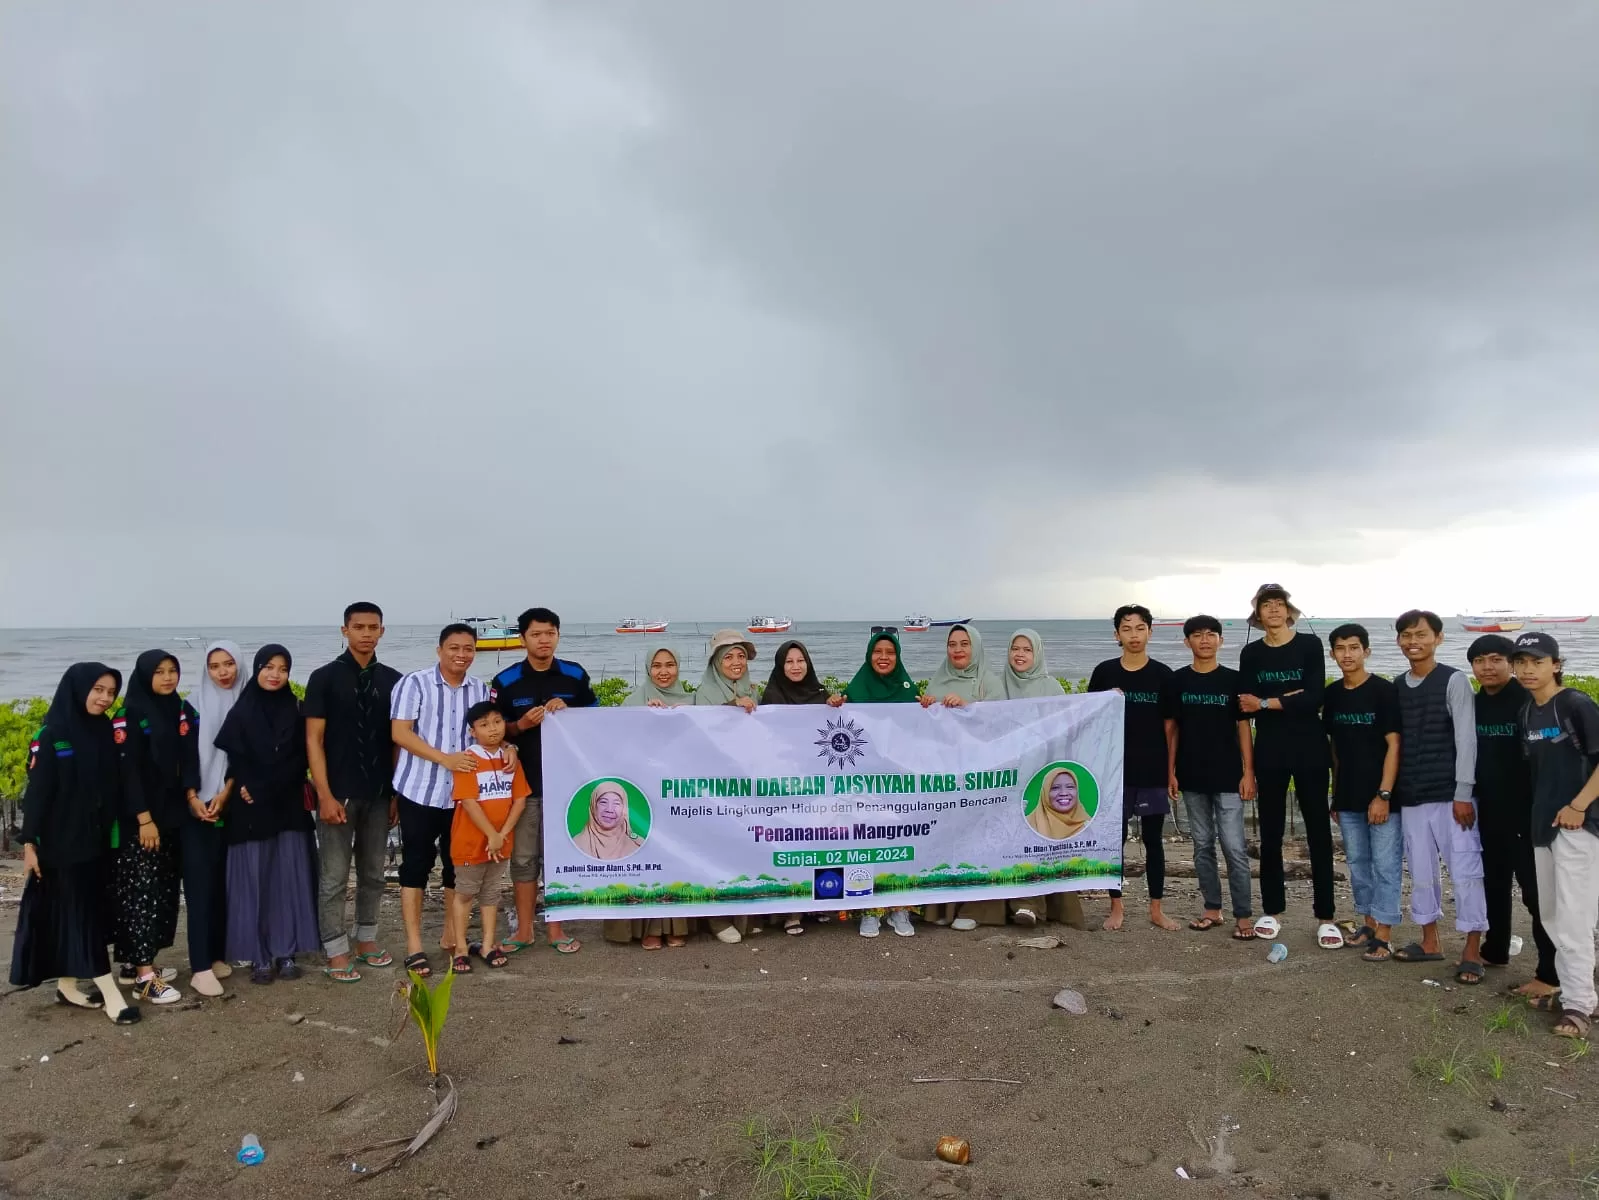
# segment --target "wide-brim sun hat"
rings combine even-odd
[[[723,629],[715,632],[710,640],[708,658],[713,661],[723,649],[736,645],[743,647],[749,660],[753,661],[757,656],[756,645],[736,629]]]
[[[1276,583],[1268,583],[1260,586],[1255,593],[1251,603],[1251,611],[1247,619],[1248,626],[1255,629],[1263,629],[1259,616],[1260,605],[1267,599],[1281,599],[1287,605],[1290,624],[1296,623],[1302,612],[1292,603],[1289,592],[1281,585]]]

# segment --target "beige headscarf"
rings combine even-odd
[[[757,691],[751,668],[747,667],[744,675],[737,681],[728,680],[720,671],[720,660],[732,646],[743,647],[747,661],[753,663],[756,656],[756,646],[736,630],[724,629],[716,632],[711,639],[707,669],[694,696],[694,705],[717,705],[730,704],[741,698],[757,699]]]
[[[590,795],[588,823],[574,840],[579,850],[590,858],[602,860],[614,860],[626,858],[637,851],[644,843],[632,832],[626,793],[620,785],[609,781],[596,784]],[[610,794],[620,799],[622,807],[621,816],[615,825],[607,829],[601,824],[598,813],[600,796]]]
[[[1042,836],[1053,841],[1061,841],[1076,836],[1088,822],[1089,816],[1079,796],[1077,805],[1068,813],[1063,813],[1050,805],[1050,789],[1059,777],[1065,776],[1072,781],[1074,794],[1081,789],[1074,773],[1066,768],[1056,768],[1047,774],[1040,788],[1038,804],[1026,818],[1029,825]]]

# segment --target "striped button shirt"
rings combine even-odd
[[[483,681],[468,676],[458,688],[450,686],[437,666],[404,675],[392,692],[391,719],[413,721],[416,734],[431,746],[446,753],[463,752],[469,740],[465,714],[474,704],[489,699],[489,688]],[[452,808],[453,771],[419,758],[399,747],[393,780],[394,789],[399,795],[423,806],[445,809]]]

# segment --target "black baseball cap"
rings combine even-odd
[[[1514,641],[1513,655],[1560,660],[1560,650],[1557,640],[1546,632],[1533,631],[1519,634]]]

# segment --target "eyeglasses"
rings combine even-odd
[[[885,633],[895,633],[899,632],[898,627],[892,626],[872,625],[869,631],[874,634]]]

